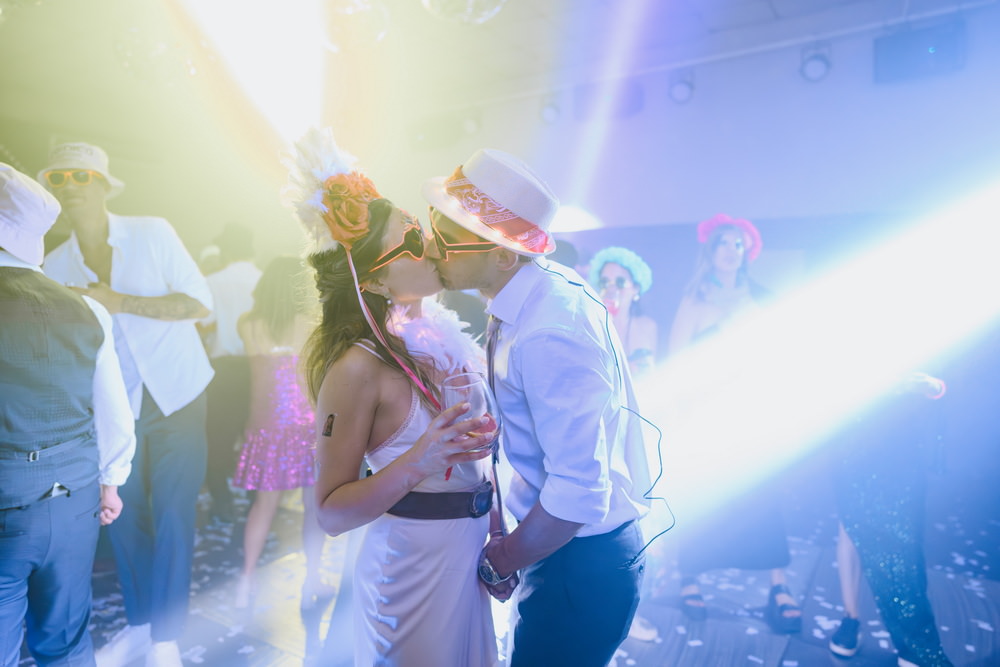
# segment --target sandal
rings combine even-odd
[[[800,632],[802,626],[801,609],[798,605],[785,603],[779,605],[777,601],[778,595],[783,594],[793,597],[785,584],[779,584],[772,587],[770,591],[766,614],[766,619],[773,630],[780,634],[790,634]],[[788,614],[795,612],[792,616]]]
[[[700,592],[685,594],[680,595],[682,613],[693,621],[704,621],[707,617],[707,609],[705,601]],[[694,584],[687,584],[681,588],[687,587]]]

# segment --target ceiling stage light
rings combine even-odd
[[[800,68],[800,75],[808,81],[815,82],[823,80],[829,73],[832,66],[829,45],[825,44],[817,44],[806,48],[802,53]]]
[[[668,85],[668,95],[672,101],[678,104],[684,104],[688,102],[692,99],[694,92],[693,72],[689,69],[684,69],[672,72]]]

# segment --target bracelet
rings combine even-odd
[[[501,537],[505,536],[505,535],[504,531],[500,530],[495,530],[497,531],[492,531],[489,533],[491,537]]]

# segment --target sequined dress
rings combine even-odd
[[[938,438],[944,429],[944,417],[939,403],[913,394],[898,394],[885,397],[843,429],[831,458],[839,514],[845,529],[857,548],[864,576],[872,591],[883,621],[901,658],[924,667],[947,667],[952,664],[945,655],[929,598],[924,551],[924,535],[927,476],[939,445]]]
[[[251,376],[251,392],[250,415],[245,432],[243,448],[233,478],[233,485],[250,490],[273,491],[299,488],[315,484],[315,435],[314,414],[302,389],[297,373],[298,357],[288,348],[274,348],[271,354],[250,356]]]

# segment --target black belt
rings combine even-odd
[[[493,484],[487,480],[470,491],[433,493],[410,492],[388,510],[389,514],[406,518],[433,520],[468,518],[476,518],[487,514],[492,507],[493,497]]]

